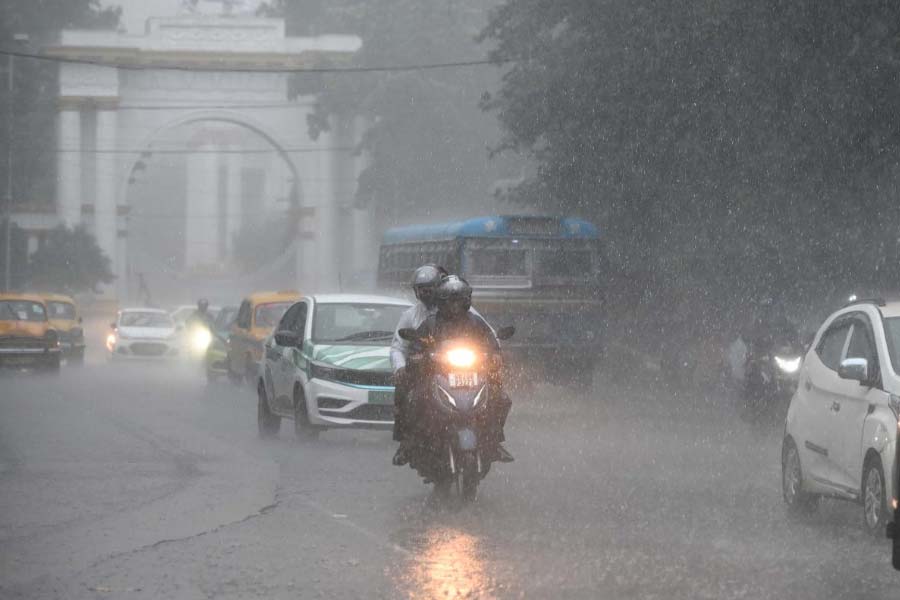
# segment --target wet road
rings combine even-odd
[[[675,399],[651,384],[599,385],[590,397],[575,398],[548,386],[517,398],[508,426],[508,444],[518,461],[496,467],[483,483],[477,503],[458,512],[435,503],[411,470],[388,465],[393,448],[387,433],[328,432],[316,443],[297,443],[287,421],[278,440],[258,440],[253,391],[205,383],[193,372],[161,365],[116,367],[93,363],[82,370],[65,369],[59,378],[4,374],[0,384],[0,598],[450,598],[898,598],[900,575],[891,570],[887,541],[868,538],[860,528],[861,511],[856,506],[826,501],[817,515],[800,523],[786,518],[780,500],[779,431],[751,431],[718,399]]]

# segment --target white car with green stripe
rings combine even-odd
[[[296,433],[302,437],[316,437],[322,429],[347,427],[389,429],[393,426],[393,388],[389,351],[394,331],[402,313],[410,307],[410,302],[399,298],[371,295],[334,294],[306,296],[288,309],[270,337],[266,340],[264,356],[260,364],[257,383],[259,433],[263,436],[273,436],[279,431],[282,418],[293,419]]]

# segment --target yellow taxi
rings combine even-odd
[[[47,305],[41,296],[32,294],[0,293],[0,365],[14,367],[30,367],[51,372],[59,372],[61,356],[58,335],[48,317]]]
[[[262,360],[264,341],[271,333],[289,307],[301,299],[299,291],[257,292],[249,295],[242,301],[231,329],[227,345],[226,367],[230,381],[239,383],[246,378],[250,381],[255,381],[258,363]]]
[[[75,302],[71,297],[59,294],[41,294],[46,306],[49,320],[52,327],[58,334],[62,357],[67,360],[67,364],[79,366],[83,365],[86,345],[82,325],[82,320]]]

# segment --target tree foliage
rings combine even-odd
[[[422,219],[425,215],[455,210],[458,215],[468,210],[482,210],[494,182],[510,164],[488,162],[488,146],[499,132],[494,119],[477,109],[482,92],[496,84],[497,72],[488,66],[467,69],[341,74],[323,76],[299,75],[295,82],[295,93],[316,93],[317,107],[309,122],[313,135],[332,130],[335,119],[361,117],[368,127],[358,151],[366,154],[369,163],[359,179],[356,203],[376,205],[387,220]],[[289,24],[304,23],[303,33],[329,33],[328,28],[361,36],[363,44],[352,63],[360,66],[411,65],[484,58],[485,51],[475,43],[475,37],[487,21],[486,3],[473,0],[344,0],[326,5],[328,9],[315,10],[312,0],[284,0],[275,7],[287,17]],[[320,26],[310,26],[304,16],[324,14]]]
[[[572,211],[598,220],[610,235],[627,269],[637,271],[645,266],[678,287],[710,290],[720,298],[741,299],[750,294],[773,294],[790,285],[799,296],[832,281],[836,286],[897,286],[897,218],[894,211],[900,123],[895,99],[900,96],[900,4],[881,0],[855,0],[833,3],[805,0],[715,1],[683,0],[661,3],[648,0],[508,0],[495,10],[481,36],[496,43],[492,57],[512,60],[496,93],[484,99],[483,107],[499,117],[504,133],[496,149],[524,154],[536,164],[535,175],[511,191],[513,199],[557,211]]]
[[[35,289],[59,291],[74,293],[86,291],[97,292],[99,284],[108,284],[114,281],[109,258],[104,255],[91,234],[82,225],[73,229],[63,226],[59,226],[48,234],[40,248],[31,257],[29,266],[30,276],[30,287]]]
[[[14,151],[13,180],[13,197],[15,202],[52,206],[55,186],[56,144],[55,124],[58,68],[54,63],[24,58],[16,58],[13,101],[14,117],[12,132],[4,125],[0,130],[0,148],[6,148],[11,141]],[[59,31],[65,28],[111,28],[118,24],[120,9],[101,8],[99,0],[4,0],[0,5],[0,48],[22,52],[34,52],[44,45],[55,41]],[[4,74],[0,87],[0,106],[4,112],[2,121],[6,123],[5,116],[9,101],[6,75],[7,59],[1,58]],[[5,158],[0,164],[0,182],[5,186],[7,166]],[[24,46],[13,41],[16,34],[28,34],[28,44]]]

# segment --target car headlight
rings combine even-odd
[[[339,381],[339,371],[340,370],[315,363],[310,363],[310,379],[317,379],[329,381]]]
[[[465,348],[455,348],[446,352],[445,359],[448,364],[454,367],[461,368],[468,368],[473,366],[476,361],[476,354],[471,349]]]
[[[212,336],[209,330],[204,328],[198,328],[192,333],[191,340],[191,346],[194,351],[199,352],[205,352],[208,348],[212,340]]]
[[[779,369],[784,372],[790,374],[796,373],[799,370],[801,362],[801,357],[784,357],[776,356],[774,360]]]

